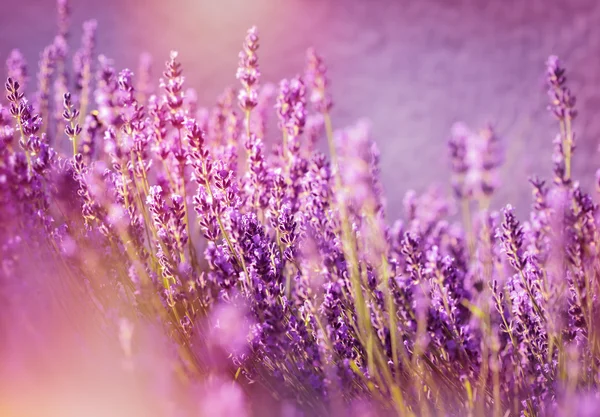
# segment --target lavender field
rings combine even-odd
[[[6,76],[0,107],[0,416],[595,416],[600,406],[600,328],[598,321],[600,278],[598,194],[600,183],[589,90],[580,88],[576,53],[559,60],[557,46],[541,58],[522,60],[523,101],[505,97],[497,103],[465,99],[467,94],[489,94],[483,89],[457,93],[443,118],[434,113],[430,142],[419,142],[391,111],[379,111],[376,90],[365,96],[364,83],[346,81],[367,79],[371,65],[386,63],[385,58],[349,63],[341,89],[329,64],[326,37],[284,51],[293,70],[286,74],[268,68],[282,51],[269,52],[259,25],[226,34],[235,44],[230,86],[201,78],[192,58],[168,48],[161,57],[137,51],[113,60],[101,50],[103,31],[118,39],[120,28],[104,28],[95,20],[77,20],[82,4],[60,0],[52,6],[52,30],[37,56],[29,51],[33,43],[13,25],[6,55]],[[354,46],[378,54],[378,31],[362,33]],[[424,97],[442,97],[443,76],[421,91]],[[470,115],[467,108],[484,106],[500,116]],[[583,20],[598,15],[593,7],[573,9]],[[404,106],[404,116],[425,113],[425,108]],[[527,118],[531,141],[516,132]],[[465,17],[440,4],[441,16]],[[461,84],[465,90],[477,85],[477,77]],[[275,12],[258,2],[264,16]],[[397,90],[381,90],[384,99]],[[524,119],[519,109],[534,112]],[[267,40],[274,29],[267,24]]]

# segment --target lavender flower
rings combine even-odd
[[[117,102],[116,92],[118,88],[116,73],[111,61],[103,55],[98,56],[99,65],[96,76],[97,82],[97,86],[94,93],[95,101],[98,111],[98,116],[105,125],[114,125],[118,124],[118,121],[115,109],[118,103]]]
[[[329,112],[332,107],[332,101],[325,91],[328,84],[328,80],[326,76],[326,68],[321,58],[312,47],[307,52],[307,66],[306,77],[312,89],[310,99],[318,112]]]
[[[73,58],[75,77],[75,91],[80,94],[79,100],[83,106],[87,105],[87,94],[89,94],[93,68],[92,67],[92,56],[94,52],[96,40],[97,22],[94,20],[89,20],[84,23],[83,27],[82,44],[81,48],[75,54]]]
[[[12,382],[37,381],[47,368],[43,355],[35,355],[35,379],[6,372],[27,367],[21,355],[39,345],[51,349],[53,361],[63,351],[38,338],[46,331],[44,317],[67,317],[47,333],[74,336],[65,345],[71,362],[87,357],[97,345],[111,354],[109,363],[121,365],[114,380],[134,382],[136,392],[160,404],[160,415],[324,415],[365,414],[353,406],[366,403],[373,415],[507,415],[548,416],[590,411],[599,392],[598,291],[600,233],[598,204],[569,171],[574,143],[574,98],[566,86],[565,71],[554,56],[547,63],[550,109],[559,122],[553,165],[554,182],[531,178],[533,203],[528,217],[521,221],[510,204],[499,214],[490,209],[504,157],[498,135],[490,125],[477,132],[460,123],[453,126],[449,143],[453,192],[462,205],[463,221],[454,218],[454,205],[438,187],[405,194],[403,218],[388,223],[378,147],[367,120],[333,132],[326,68],[314,49],[309,50],[306,75],[282,80],[277,91],[268,83],[259,88],[258,33],[255,27],[247,32],[236,75],[242,86],[238,96],[228,87],[211,108],[202,108],[195,89],[184,85],[183,67],[174,51],[158,84],[162,90],[153,95],[149,56],[143,57],[137,79],[129,69],[118,71],[107,57],[95,57],[95,22],[86,22],[81,47],[74,55],[74,77],[70,81],[65,64],[70,15],[69,3],[59,0],[59,34],[41,55],[34,103],[24,95],[27,73],[21,54],[13,52],[8,61],[7,102],[0,105],[0,298],[4,308],[0,323],[9,342],[2,352],[9,365],[0,371],[0,385],[7,374]],[[323,132],[330,145],[331,158],[317,150]],[[73,156],[63,155],[64,135],[73,142]],[[61,117],[50,116],[53,76],[55,109]],[[271,116],[276,116],[278,132],[269,131]],[[159,356],[148,353],[164,344]],[[87,108],[93,90],[95,108]],[[569,405],[584,398],[580,408]]]
[[[63,117],[67,124],[65,129],[65,133],[69,139],[73,144],[73,151],[74,155],[78,153],[77,138],[82,130],[82,129],[78,122],[79,117],[80,113],[74,106],[72,102],[71,95],[67,92],[64,97],[64,101],[63,104],[64,108]]]
[[[556,56],[550,56],[547,61],[547,71],[546,75],[550,102],[549,109],[559,122],[560,128],[560,147],[557,148],[557,154],[555,157],[555,165],[557,160],[564,160],[564,182],[569,182],[571,175],[571,156],[575,148],[575,144],[574,135],[572,131],[572,122],[576,117],[577,113],[574,109],[575,103],[575,97],[566,85],[566,81],[565,70]]]
[[[165,78],[161,80],[160,85],[166,92],[167,102],[172,114],[172,123],[177,124],[176,114],[183,103],[183,92],[182,88],[184,79],[182,75],[181,65],[177,60],[178,54],[176,51],[172,51],[170,55],[170,59],[166,64],[167,70],[162,74]]]
[[[60,36],[66,39],[69,33],[70,21],[71,8],[68,0],[57,0],[58,18],[58,28],[59,36]]]
[[[448,142],[453,174],[453,184],[455,195],[459,198],[489,198],[499,185],[498,170],[503,160],[502,149],[498,139],[492,127],[488,126],[478,134],[471,132],[467,126],[461,123],[457,123],[453,127],[451,137]]]
[[[49,115],[49,104],[51,81],[52,76],[55,70],[56,48],[53,44],[46,47],[42,53],[40,59],[38,75],[37,74],[38,82],[38,87],[36,101],[36,105],[39,112],[42,116],[47,118]]]
[[[24,57],[21,52],[17,49],[13,49],[10,54],[6,62],[8,76],[17,82],[26,90],[28,78],[27,68],[27,64]]]
[[[259,46],[258,41],[258,32],[256,27],[252,27],[247,33],[242,50],[239,55],[239,63],[236,77],[242,84],[243,88],[238,95],[238,102],[240,107],[243,111],[248,112],[254,108],[258,102],[258,94],[256,86],[260,77],[260,71],[258,65],[258,58],[256,52]]]

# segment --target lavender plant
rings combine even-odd
[[[491,125],[476,133],[463,124],[454,125],[448,144],[454,199],[446,199],[438,189],[406,194],[404,218],[390,223],[380,177],[379,152],[366,121],[334,131],[325,61],[311,48],[304,75],[261,86],[258,29],[249,29],[239,56],[237,106],[235,89],[227,89],[212,108],[200,108],[194,90],[185,85],[184,69],[173,51],[154,89],[149,56],[141,57],[139,76],[127,69],[118,71],[106,56],[95,57],[96,21],[85,22],[81,48],[75,54],[72,74],[66,64],[70,27],[70,4],[59,0],[58,36],[41,54],[36,81],[18,49],[8,56],[5,100],[0,103],[0,240],[2,250],[0,297],[7,304],[6,338],[26,347],[33,340],[12,323],[13,306],[34,292],[66,309],[68,317],[86,313],[106,344],[117,347],[118,367],[157,407],[145,415],[209,416],[250,415],[550,416],[589,415],[600,403],[600,337],[597,320],[600,274],[598,206],[571,175],[576,109],[561,62],[553,56],[546,63],[550,113],[559,121],[554,156],[553,182],[531,178],[533,201],[529,217],[520,221],[509,204],[499,212],[491,210],[490,200],[499,185],[498,169],[503,161],[501,142]],[[464,213],[460,223],[450,215],[456,203]],[[319,152],[316,142],[327,141],[330,155]],[[269,131],[268,117],[276,117],[278,130]],[[22,304],[22,308],[39,311],[38,305]],[[147,360],[160,344],[160,355]],[[5,346],[3,357],[11,358],[11,350]]]

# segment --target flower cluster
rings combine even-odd
[[[448,198],[437,188],[404,196],[404,217],[389,223],[379,165],[380,155],[367,121],[334,131],[325,61],[311,48],[304,75],[282,80],[275,91],[271,84],[259,85],[258,32],[252,27],[244,40],[236,76],[243,86],[238,95],[228,88],[211,108],[200,107],[195,91],[187,87],[179,55],[173,51],[154,90],[149,57],[143,56],[138,76],[128,69],[118,71],[106,56],[94,57],[96,21],[85,22],[81,49],[75,53],[72,73],[66,67],[71,10],[67,1],[59,0],[58,38],[41,53],[34,98],[30,101],[24,89],[30,73],[21,53],[14,49],[8,58],[4,100],[0,102],[0,298],[8,306],[43,293],[52,301],[43,307],[61,311],[76,303],[91,317],[108,349],[117,346],[127,380],[148,394],[162,415],[363,415],[366,409],[377,415],[424,416],[460,415],[523,416],[584,415],[598,405],[600,374],[599,278],[600,216],[595,200],[572,177],[574,100],[557,57],[546,62],[551,112],[559,123],[553,182],[532,178],[533,202],[529,217],[521,221],[509,204],[499,212],[492,210],[492,196],[500,185],[498,172],[504,159],[500,140],[491,125],[476,133],[463,124],[454,125],[448,142],[454,198]],[[8,320],[8,334],[27,334],[23,344],[35,339]],[[320,139],[329,143],[330,156],[317,150]],[[452,218],[454,203],[461,205],[462,221]],[[279,128],[273,131],[267,117],[276,117]],[[93,332],[88,325],[74,340]],[[16,350],[0,350],[10,359]],[[78,323],[77,313],[64,322]],[[162,361],[149,354],[159,349]]]

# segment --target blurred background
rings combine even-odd
[[[235,77],[237,58],[247,28],[257,24],[260,34],[259,59],[264,81],[275,82],[303,71],[306,47],[315,46],[328,64],[334,101],[333,120],[336,127],[342,127],[364,117],[372,121],[374,134],[381,150],[383,180],[392,216],[400,215],[402,198],[407,189],[423,190],[431,183],[449,185],[446,141],[453,122],[461,120],[476,130],[491,122],[506,145],[507,161],[502,171],[503,186],[496,199],[495,207],[510,200],[522,214],[530,204],[527,176],[535,173],[550,179],[552,143],[557,130],[555,122],[546,110],[545,61],[549,54],[558,54],[565,64],[570,85],[576,95],[579,115],[575,125],[578,149],[574,159],[574,176],[590,188],[599,160],[600,121],[595,114],[600,107],[600,4],[598,0],[187,0],[72,0],[72,49],[78,48],[82,21],[94,17],[99,23],[97,51],[113,58],[118,69],[129,67],[136,71],[141,51],[154,55],[154,73],[157,79],[170,50],[179,50],[188,86],[196,87],[202,105],[210,106],[226,86],[238,86]],[[0,16],[0,59],[5,60],[12,48],[19,47],[31,65],[30,74],[35,74],[40,51],[53,40],[56,30],[55,0],[2,0],[3,12]]]

